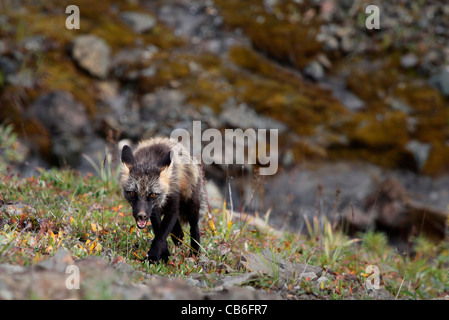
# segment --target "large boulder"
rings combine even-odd
[[[77,101],[69,92],[57,90],[45,94],[37,98],[32,104],[30,108],[31,116],[37,120],[46,128],[50,135],[51,143],[50,154],[55,162],[65,162],[70,165],[77,164],[82,150],[84,146],[84,137],[91,131],[86,114],[84,105]]]

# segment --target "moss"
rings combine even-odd
[[[382,112],[389,109],[389,107],[385,98],[389,93],[397,84],[397,75],[396,71],[388,68],[376,68],[376,64],[374,61],[372,66],[359,65],[352,68],[351,69],[350,75],[347,80],[347,88],[369,104],[369,109],[373,112]]]
[[[213,75],[207,74],[203,74],[194,81],[191,81],[185,84],[183,91],[186,93],[188,102],[197,107],[208,106],[217,113],[221,112],[221,107],[232,95],[229,91],[226,85],[224,85],[215,79]]]
[[[304,161],[313,161],[327,159],[328,157],[328,153],[326,149],[317,145],[311,144],[304,141],[299,141],[294,143],[290,147],[293,152],[294,158],[298,164]]]
[[[354,114],[344,127],[342,133],[348,135],[352,143],[346,151],[342,152],[341,148],[332,152],[333,156],[337,154],[354,158],[358,157],[388,167],[410,168],[413,156],[404,149],[404,144],[413,139],[425,143],[429,143],[433,146],[430,152],[430,165],[426,164],[421,172],[434,175],[445,171],[449,160],[447,150],[442,146],[449,137],[447,102],[439,91],[429,86],[425,80],[421,80],[409,72],[401,70],[399,59],[401,52],[391,50],[380,60],[374,57],[364,57],[364,59],[372,59],[370,64],[357,58],[349,65],[342,62],[338,68],[350,75],[347,80],[348,88],[365,101],[366,105],[364,113]],[[394,98],[404,102],[409,107],[408,114],[399,115],[390,105],[390,98]],[[391,119],[381,124],[375,121],[378,116]],[[407,119],[412,117],[417,121],[414,127],[407,124]],[[392,112],[397,114],[391,118]]]
[[[408,135],[406,123],[406,115],[401,112],[389,112],[384,115],[362,114],[364,113],[356,114],[350,119],[351,127],[347,132],[349,140],[354,144],[374,149],[391,148],[402,148],[408,140]]]
[[[304,22],[304,20],[298,19],[292,16],[300,16],[310,9],[310,4],[306,3],[298,4],[290,2],[280,2],[275,6],[271,12],[267,12],[262,1],[219,0],[214,3],[220,8],[225,22],[229,27],[242,29],[245,35],[249,37],[254,48],[270,57],[275,59],[280,62],[289,64],[299,69],[301,69],[321,51],[321,44],[315,41],[319,26],[319,21],[315,19],[311,21]]]
[[[144,76],[139,78],[138,83],[138,89],[143,93],[147,92],[152,91],[157,87],[171,86],[175,82],[181,82],[190,76],[190,69],[187,61],[175,55],[169,55],[163,54],[156,58],[151,61],[151,65],[155,68],[155,76]]]
[[[43,125],[35,119],[29,116],[26,110],[32,100],[33,92],[27,89],[19,87],[13,87],[9,86],[0,91],[0,123],[4,122],[13,124],[16,132],[19,136],[27,140],[31,141],[31,145],[36,147],[36,150],[39,150],[45,159],[49,159],[50,153],[51,141],[49,133]]]
[[[77,31],[70,30],[65,27],[65,23],[67,16],[63,15],[53,15],[36,11],[30,9],[30,11],[25,17],[21,14],[15,14],[16,22],[26,18],[27,26],[24,31],[25,35],[23,36],[30,36],[40,34],[44,35],[50,39],[63,43],[69,41],[74,35]]]
[[[395,169],[400,168],[415,171],[417,170],[416,162],[411,153],[405,150],[389,149],[375,150],[360,146],[356,147],[346,148],[337,147],[333,146],[332,148],[328,148],[328,156],[330,160],[337,160],[344,159],[356,161],[365,161],[379,166],[384,168]]]
[[[424,166],[422,172],[429,175],[436,176],[444,172],[449,171],[449,146],[445,143],[441,141],[436,141],[431,144],[431,149],[429,157]]]
[[[275,69],[272,63],[271,63],[266,59],[262,58],[259,54],[252,50],[248,47],[244,46],[235,46],[229,49],[229,56],[232,62],[239,66],[248,70],[265,76],[269,76],[274,74]]]
[[[181,45],[185,42],[174,35],[171,29],[159,23],[149,32],[142,34],[136,34],[120,19],[119,12],[127,10],[131,10],[152,14],[137,4],[129,1],[124,1],[118,2],[110,0],[101,1],[79,0],[74,1],[68,0],[59,1],[53,0],[48,0],[45,4],[32,2],[26,5],[26,15],[22,12],[12,12],[11,18],[16,25],[21,21],[26,20],[26,27],[23,31],[25,36],[37,34],[42,34],[64,45],[68,44],[75,36],[82,34],[94,34],[105,39],[114,53],[122,48],[134,46],[138,43],[144,45],[153,44],[165,50],[170,49]],[[65,12],[65,8],[69,5],[77,5],[80,9],[80,30],[70,30],[65,27],[65,22],[68,16]]]
[[[346,159],[367,161],[388,168],[407,168],[413,170],[417,170],[416,163],[411,153],[405,149],[405,145],[409,139],[409,134],[407,128],[407,116],[403,113],[399,111],[391,111],[384,114],[375,114],[371,112],[358,113],[351,116],[338,130],[341,133],[348,137],[349,144],[343,145],[333,144],[328,150],[331,159]]]
[[[80,101],[84,105],[89,116],[93,117],[96,112],[96,95],[94,91],[94,80],[92,79],[86,74],[77,69],[73,62],[62,52],[58,51],[51,51],[43,60],[37,71],[37,74],[40,80],[41,90],[63,90],[72,93],[76,100]]]
[[[221,110],[221,105],[227,101],[231,95],[231,89],[228,83],[223,80],[223,76],[221,72],[222,68],[221,60],[215,55],[207,53],[193,55],[189,54],[181,54],[168,58],[170,60],[180,60],[188,66],[194,65],[191,71],[189,66],[189,74],[185,73],[186,77],[182,78],[182,84],[180,88],[186,95],[188,103],[198,108],[204,106],[208,106],[218,114]]]
[[[273,63],[250,48],[242,47],[233,47],[229,52],[230,59],[239,67],[247,71],[236,71],[230,68],[225,69],[223,73],[235,91],[235,96],[241,101],[245,102],[251,106],[258,112],[284,122],[297,133],[303,135],[312,135],[318,125],[328,125],[349,112],[327,91],[314,84],[306,82],[299,76],[287,69]]]
[[[221,61],[219,57],[213,54],[209,53],[202,53],[204,54],[196,55],[188,55],[187,58],[191,61],[197,62],[201,67],[204,70],[210,72],[214,72],[220,71],[221,65],[222,67]]]

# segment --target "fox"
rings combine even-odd
[[[124,198],[130,205],[132,209],[132,214],[139,229],[145,229],[150,221],[154,232],[154,237],[149,250],[144,260],[148,260],[152,263],[157,263],[161,260],[166,263],[170,255],[167,239],[170,234],[175,245],[179,246],[182,242],[184,237],[182,225],[189,224],[190,228],[191,246],[191,254],[198,255],[200,251],[200,236],[199,225],[200,219],[208,210],[206,190],[203,183],[204,175],[201,166],[180,142],[164,137],[157,137],[139,142],[134,152],[128,145],[124,145],[121,151],[121,177],[120,182]]]

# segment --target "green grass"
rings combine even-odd
[[[118,187],[116,170],[106,156],[97,167],[97,174],[82,175],[74,171],[63,169],[41,170],[37,176],[24,178],[2,169],[0,181],[0,204],[4,204],[0,212],[0,263],[32,265],[49,257],[62,247],[68,248],[75,257],[99,256],[108,251],[114,260],[127,262],[135,269],[147,273],[185,278],[190,275],[205,274],[211,285],[224,273],[239,274],[247,271],[236,267],[241,256],[248,252],[258,252],[264,248],[270,248],[274,254],[290,262],[299,262],[322,267],[328,280],[319,285],[310,279],[279,281],[279,275],[261,277],[251,280],[246,284],[269,291],[288,291],[287,298],[309,293],[326,299],[367,298],[364,283],[370,275],[365,272],[368,265],[378,266],[381,278],[381,286],[399,299],[429,299],[449,294],[449,245],[447,241],[436,245],[423,238],[414,239],[415,257],[402,256],[387,244],[386,235],[369,231],[352,240],[326,219],[320,222],[316,218],[307,224],[308,234],[302,235],[285,232],[280,236],[276,237],[245,222],[237,221],[226,211],[226,203],[221,210],[216,209],[201,221],[202,239],[200,257],[188,256],[190,240],[187,228],[184,240],[180,247],[175,247],[169,238],[169,244],[172,255],[168,263],[151,264],[140,261],[148,251],[153,234],[150,228],[143,230],[136,228],[129,206],[124,200]]]

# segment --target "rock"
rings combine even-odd
[[[336,9],[336,5],[333,1],[329,0],[325,0],[320,2],[320,16],[323,20],[328,22],[332,20],[332,17]]]
[[[11,85],[19,87],[27,88],[29,89],[34,87],[37,82],[37,78],[35,76],[35,72],[29,69],[24,69],[17,73],[8,75],[5,80]]]
[[[43,35],[38,34],[38,35],[29,36],[21,41],[22,46],[28,51],[34,53],[42,53],[46,52],[49,48],[50,47],[48,39]]]
[[[334,221],[337,206],[339,211],[351,204],[360,205],[376,186],[374,177],[382,177],[383,173],[378,167],[369,164],[337,161],[330,164],[299,166],[294,167],[286,171],[282,171],[271,178],[264,187],[264,199],[266,207],[273,208],[270,217],[270,224],[278,228],[290,230],[292,232],[307,232],[304,219],[313,217],[317,210],[317,201],[320,201],[320,211],[328,216],[329,221]],[[257,208],[261,213],[262,208]],[[292,213],[287,215],[287,211]]]
[[[449,295],[446,295],[443,297],[432,298],[431,300],[444,300],[449,301]]]
[[[261,272],[275,278],[277,278],[282,281],[289,281],[293,279],[300,279],[303,277],[307,277],[317,279],[322,275],[323,269],[315,266],[298,263],[290,263],[281,258],[269,249],[266,248],[257,253],[250,253],[244,254],[240,261],[240,265],[247,270],[252,271]]]
[[[386,290],[382,288],[378,289],[372,289],[368,290],[367,295],[369,297],[375,300],[395,300],[395,297],[390,293]]]
[[[37,98],[30,107],[32,115],[35,117],[54,135],[66,132],[77,134],[86,133],[88,124],[85,108],[82,104],[75,100],[73,96],[68,92],[59,90],[52,91]]]
[[[82,157],[79,162],[80,163],[76,166],[76,170],[83,172],[90,172],[94,174],[99,174],[95,170],[91,163],[86,159],[90,159],[97,163],[102,163],[108,148],[106,141],[95,134],[89,135],[89,139],[84,139],[83,145],[77,147],[82,150]]]
[[[137,12],[127,11],[120,13],[120,17],[134,32],[139,33],[144,33],[149,31],[153,29],[156,24],[156,19],[149,14]]]
[[[59,90],[47,93],[37,98],[32,104],[30,108],[30,114],[38,120],[49,132],[51,136],[51,155],[59,160],[64,160],[71,165],[76,165],[79,161],[80,155],[83,148],[84,137],[91,132],[84,106],[80,103],[68,92]]]
[[[406,103],[403,100],[395,98],[390,98],[392,99],[388,99],[387,101],[392,109],[395,110],[400,111],[408,115],[409,115],[412,113],[413,109]]]
[[[278,0],[264,0],[263,3],[264,6],[267,11],[271,11],[275,5],[276,6],[278,4]]]
[[[109,72],[110,58],[110,48],[106,41],[94,35],[82,35],[77,37],[73,40],[72,55],[75,61],[80,67],[88,72],[92,75],[101,78],[106,78]]]
[[[20,65],[18,62],[13,59],[6,56],[0,56],[0,71],[5,75],[10,75],[15,73],[19,71]]]
[[[438,70],[438,66],[440,66],[442,61],[444,61],[445,55],[439,50],[430,50],[430,51],[423,55],[421,59],[421,69],[428,74],[433,74]]]
[[[337,51],[339,48],[339,42],[337,38],[336,37],[325,34],[318,34],[316,40],[317,38],[317,41],[322,43],[323,45],[323,49],[328,52],[330,52]]]
[[[359,111],[365,107],[365,104],[363,100],[362,100],[354,94],[353,93],[346,90],[335,90],[337,91],[333,91],[334,96],[349,110],[353,112]]]
[[[199,300],[203,298],[201,290],[197,287],[192,287],[187,281],[180,279],[169,279],[160,277],[147,280],[143,283],[150,289],[150,296],[153,301],[155,299],[160,300]]]
[[[295,161],[293,150],[289,149],[283,154],[281,161],[282,165],[284,168],[288,168],[294,165]]]
[[[191,39],[192,43],[199,45],[207,44],[208,39],[216,39],[220,38],[220,32],[216,30],[223,24],[223,18],[217,14],[218,10],[214,8],[211,1],[206,7],[206,3],[194,2],[187,2],[175,6],[167,4],[162,5],[158,11],[158,18],[165,24],[173,28],[175,36],[185,36]]]
[[[64,132],[58,135],[52,136],[52,144],[51,151],[52,155],[56,157],[58,161],[62,161],[72,166],[78,165],[80,159],[80,155],[83,149],[83,140],[72,134]]]
[[[437,89],[444,95],[448,97],[449,95],[449,66],[445,66],[436,74],[432,76],[429,80],[429,84]]]
[[[419,61],[418,57],[413,53],[408,53],[400,57],[400,64],[404,69],[408,69],[416,67],[418,65]]]
[[[57,250],[57,251],[52,257],[46,260],[40,262],[35,266],[38,268],[48,270],[52,270],[58,272],[65,272],[67,267],[70,265],[74,265],[74,261],[71,256],[70,251],[64,248],[61,248]]]
[[[140,104],[141,106],[141,115],[143,120],[150,121],[162,121],[173,120],[181,118],[187,96],[179,90],[173,89],[161,89],[153,93],[146,94],[142,96]]]
[[[391,228],[398,227],[406,227],[407,222],[404,204],[407,201],[408,195],[407,191],[401,183],[396,179],[392,178],[388,178],[380,184],[376,190],[371,195],[367,197],[364,209],[367,210],[376,210],[376,222],[381,225],[388,226]]]
[[[11,275],[18,273],[22,273],[26,271],[27,271],[26,267],[18,265],[2,264],[0,264],[0,273],[4,274]]]
[[[344,221],[351,225],[350,230],[354,228],[364,231],[369,227],[375,230],[381,230],[389,235],[390,239],[395,241],[397,245],[404,247],[409,245],[409,236],[424,235],[435,241],[440,241],[444,239],[445,231],[448,215],[447,210],[438,208],[432,205],[427,205],[418,201],[411,199],[409,193],[402,183],[394,178],[391,177],[384,180],[372,193],[367,196],[361,209],[353,208],[346,208],[344,211]]]
[[[275,129],[279,130],[279,134],[284,133],[287,128],[285,124],[268,117],[259,115],[252,109],[248,105],[244,103],[237,105],[233,99],[229,99],[222,107],[222,112],[219,116],[219,120],[225,124],[235,128],[240,128],[243,130],[250,128],[257,130],[258,129]]]
[[[222,279],[221,280],[221,285],[223,288],[227,288],[235,286],[239,286],[243,285],[249,281],[252,280],[256,279],[259,277],[259,273],[255,272],[248,272],[250,273],[245,273],[241,275],[233,276],[227,276]]]
[[[128,274],[133,274],[135,271],[130,265],[125,262],[119,262],[113,266],[114,269],[121,273]]]
[[[334,97],[338,99],[348,110],[352,112],[356,112],[364,108],[366,103],[357,96],[346,88],[346,84],[338,79],[328,79],[322,83],[322,86],[331,90]]]
[[[316,61],[313,61],[308,64],[305,67],[303,71],[305,75],[315,81],[319,81],[323,79],[325,75],[324,69],[321,64]]]
[[[343,214],[343,218],[347,221],[352,225],[357,227],[357,230],[369,230],[369,229],[374,227],[375,221],[375,212],[371,211],[367,213],[360,209],[355,207],[348,207],[344,209]]]
[[[201,286],[200,281],[192,278],[188,278],[187,280],[186,278],[186,283],[190,286],[195,287],[199,287]]]
[[[112,59],[110,67],[116,77],[118,77],[123,80],[136,80],[140,76],[148,77],[148,71],[143,72],[141,71],[142,67],[148,65],[154,55],[159,49],[155,46],[150,44],[144,47],[130,48],[124,48],[117,52]],[[155,66],[150,66],[153,68]]]
[[[411,152],[413,155],[417,164],[418,169],[421,170],[424,166],[426,162],[428,159],[430,151],[432,147],[431,144],[427,143],[422,143],[413,139],[406,144],[405,149]]]
[[[279,300],[282,298],[277,294],[271,293],[267,293],[261,290],[257,290],[252,287],[239,287],[233,286],[235,287],[224,288],[222,291],[207,295],[207,299],[214,300]]]

